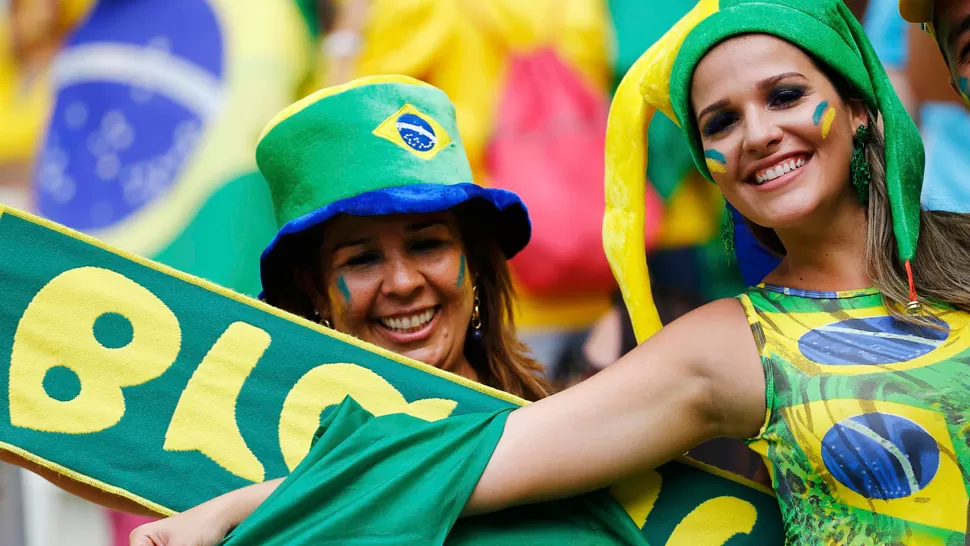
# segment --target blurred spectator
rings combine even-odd
[[[31,207],[28,198],[29,171],[43,126],[47,119],[51,103],[48,69],[50,61],[67,33],[87,12],[94,0],[6,0],[7,4],[0,12],[0,116],[4,129],[0,136],[0,202],[23,209]]]
[[[38,125],[49,118],[47,131],[35,165],[33,187],[37,212],[63,224],[92,234],[115,245],[252,296],[259,293],[258,255],[276,230],[268,188],[256,170],[253,149],[260,133],[272,116],[302,95],[311,72],[316,30],[321,26],[315,0],[97,0],[14,0],[15,19],[19,24],[12,49],[17,52],[22,74],[44,74],[48,66],[56,100],[37,106],[41,116],[25,118],[24,127],[36,134]],[[111,513],[117,544],[126,544],[129,531],[145,519]],[[31,138],[22,153],[29,156],[38,139]],[[63,34],[80,19],[67,40],[53,39]],[[82,21],[83,5],[95,5]]]
[[[892,77],[897,91],[903,98],[909,97],[911,113],[918,119],[926,151],[926,165],[921,203],[927,209],[966,213],[970,212],[970,185],[965,182],[965,173],[970,170],[970,114],[950,87],[948,70],[933,39],[914,25],[907,24],[899,17],[897,0],[871,0],[864,20],[866,29],[880,58]]]

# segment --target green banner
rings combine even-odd
[[[43,466],[67,478],[129,500],[162,514],[181,511],[232,489],[286,475],[303,459],[322,417],[348,395],[375,415],[404,412],[429,421],[466,413],[492,411],[524,402],[517,398],[374,347],[182,273],[110,248],[94,239],[0,205],[0,366],[0,426],[0,450],[17,464]],[[653,544],[781,544],[781,520],[775,498],[765,489],[682,459],[615,486],[612,492]]]

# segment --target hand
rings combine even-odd
[[[228,532],[237,526],[257,508],[282,482],[284,478],[279,478],[269,481],[251,485],[225,494],[177,515],[136,528],[130,535],[130,546],[214,546],[224,539]]]
[[[130,534],[130,546],[214,546],[224,539],[230,528],[230,523],[220,516],[213,510],[203,505],[176,515],[138,527]]]

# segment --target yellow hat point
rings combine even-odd
[[[605,187],[606,205],[603,230],[604,249],[627,306],[638,342],[642,341],[659,331],[662,326],[652,296],[645,256],[645,202],[647,155],[647,129],[655,112],[659,110],[677,123],[671,104],[669,90],[672,71],[678,53],[688,34],[701,22],[719,9],[719,0],[702,0],[637,61],[623,79],[611,104],[606,141],[606,160]]]

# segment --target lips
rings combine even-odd
[[[803,167],[811,157],[806,154],[795,154],[777,161],[768,167],[756,171],[753,177],[753,183],[757,185],[762,185]]]
[[[420,312],[404,316],[392,317],[384,317],[379,319],[380,324],[392,332],[405,333],[411,333],[419,330],[431,322],[436,312],[435,308],[430,308]]]

